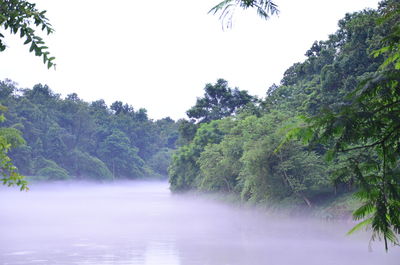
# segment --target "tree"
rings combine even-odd
[[[307,59],[302,63],[296,63],[286,71],[280,86],[273,86],[268,92],[268,97],[262,104],[261,116],[245,116],[237,115],[232,119],[236,124],[232,130],[224,133],[218,141],[206,141],[214,137],[210,134],[204,134],[200,145],[194,141],[198,136],[198,131],[193,138],[187,138],[187,143],[177,152],[171,168],[171,188],[176,189],[198,189],[235,192],[241,194],[242,199],[266,203],[271,200],[302,199],[308,206],[325,198],[331,198],[342,192],[354,192],[363,205],[354,212],[354,218],[362,221],[352,231],[367,225],[372,228],[372,239],[383,238],[386,250],[389,243],[399,244],[397,237],[400,232],[400,140],[400,2],[396,0],[386,0],[381,3],[378,10],[366,10],[346,15],[339,23],[339,30],[326,41],[316,41],[306,53]],[[197,105],[190,110],[192,117],[196,119],[200,128],[209,120],[227,116],[224,111],[213,111],[212,107],[207,108],[207,100],[199,99]],[[222,12],[221,18],[229,16],[236,7],[247,8],[258,1],[226,0],[212,10]],[[282,142],[282,137],[287,129],[298,124],[297,115],[306,116],[308,124],[304,129],[297,128],[289,133],[289,137]],[[311,142],[309,146],[289,138],[299,134]],[[320,158],[324,154],[331,160],[327,164]],[[221,89],[221,95],[229,94]],[[296,122],[290,124],[291,119]]]
[[[189,118],[196,119],[197,122],[204,123],[223,118],[232,115],[239,109],[247,105],[248,104],[256,101],[255,97],[249,95],[247,91],[239,90],[238,88],[232,89],[228,87],[228,82],[223,79],[218,79],[215,85],[210,84],[206,84],[205,89],[204,98],[198,98],[195,105],[190,109],[186,112]]]
[[[111,179],[113,176],[109,169],[107,168],[106,164],[99,159],[90,155],[87,153],[79,150],[78,148],[67,154],[68,160],[70,164],[68,168],[73,175],[79,178],[91,178],[99,180],[107,179]]]
[[[61,167],[55,162],[51,160],[43,158],[44,157],[39,157],[39,158],[35,160],[35,173],[40,179],[45,180],[64,180],[70,178],[69,174],[68,173],[65,169]]]
[[[178,127],[179,137],[177,141],[177,144],[180,145],[180,146],[189,144],[193,139],[195,135],[199,125],[194,123],[194,121],[188,121],[184,119],[182,119],[178,121]]]
[[[379,70],[366,78],[347,97],[348,104],[338,109],[327,109],[323,114],[308,120],[308,127],[302,130],[302,135],[310,135],[309,131],[313,132],[314,140],[320,143],[330,143],[332,147],[328,154],[331,158],[341,153],[347,153],[351,162],[351,167],[344,170],[350,171],[354,174],[359,185],[356,195],[364,204],[353,213],[354,218],[362,221],[349,232],[353,232],[364,226],[371,226],[373,232],[372,239],[383,238],[386,250],[388,250],[388,240],[397,246],[399,242],[396,235],[400,234],[400,121],[399,117],[400,111],[400,13],[400,1],[386,1],[381,3],[379,11],[382,17],[381,22],[389,26],[389,34],[380,40],[381,48],[372,52],[375,57],[381,56],[385,58]],[[372,153],[372,156],[365,156],[366,153]],[[360,155],[359,149],[363,151],[363,155]]]
[[[226,27],[228,28],[232,26],[232,19],[236,8],[239,7],[243,9],[255,8],[259,16],[264,19],[268,19],[272,15],[280,13],[276,4],[269,0],[224,0],[210,10],[209,13],[215,13],[221,12],[220,18],[223,24],[226,22]]]
[[[156,177],[164,173],[170,160],[171,150],[175,148],[175,143],[178,136],[178,125],[170,118],[155,121],[148,119],[145,108],[134,111],[132,106],[118,101],[112,109],[101,99],[90,104],[84,101],[74,92],[63,99],[46,85],[36,85],[31,89],[19,89],[10,81],[0,82],[0,104],[4,104],[9,110],[3,115],[7,118],[1,125],[9,129],[22,131],[26,143],[18,146],[12,144],[13,149],[6,154],[18,168],[20,174],[24,174],[44,180],[53,178],[61,179],[77,177],[83,179],[88,178],[100,180],[122,177]],[[0,128],[0,135],[4,130]]]
[[[216,120],[209,123],[202,123],[196,131],[193,139],[188,144],[181,146],[173,156],[171,164],[168,171],[170,177],[169,180],[171,184],[171,189],[175,191],[183,191],[197,188],[198,184],[197,182],[200,178],[200,170],[198,160],[201,154],[207,145],[216,144],[222,140],[229,127],[230,123],[230,119],[225,119],[221,120]]]
[[[19,0],[4,0],[0,2],[0,26],[5,30],[10,29],[10,34],[15,34],[19,33],[21,38],[25,38],[24,44],[30,44],[29,52],[33,52],[34,50],[36,56],[42,57],[44,62],[48,68],[55,67],[54,60],[56,58],[51,56],[45,43],[41,37],[37,35],[32,24],[44,31],[49,35],[55,31],[45,15],[46,11],[41,11],[35,8],[36,5],[27,1]],[[4,35],[0,32],[0,52],[5,50],[7,47],[4,41]]]
[[[12,163],[10,158],[7,154],[10,149],[18,146],[24,144],[24,140],[21,136],[21,134],[18,130],[11,128],[6,128],[2,127],[4,128],[0,128],[0,180],[4,185],[11,186],[15,185],[19,186],[21,190],[27,190],[27,183],[23,176],[19,174],[16,167]],[[4,122],[5,118],[2,112],[0,115],[0,122]],[[0,105],[0,112],[6,111],[5,107]]]
[[[111,135],[110,135],[105,138],[104,142],[100,143],[99,155],[106,164],[112,173],[113,177],[120,177],[135,178],[140,177],[144,175],[143,168],[144,162],[137,154],[138,151],[137,148],[132,147],[129,139],[124,132],[118,130],[114,130]]]

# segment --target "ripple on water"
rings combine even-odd
[[[12,252],[4,254],[4,255],[9,256],[21,256],[30,255],[35,253],[35,251],[15,251],[13,252]]]

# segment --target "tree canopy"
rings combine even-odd
[[[7,138],[8,143],[12,144],[13,149],[7,153],[20,173],[44,179],[67,179],[71,178],[104,180],[118,178],[165,177],[172,151],[175,147],[178,131],[178,124],[169,117],[158,121],[153,121],[148,118],[145,109],[136,110],[132,106],[119,101],[113,102],[109,108],[103,99],[89,103],[84,101],[75,93],[68,95],[63,99],[59,94],[53,92],[48,86],[39,84],[30,89],[19,89],[13,81],[0,81],[0,103],[9,109],[3,114],[6,118],[3,123],[4,127],[0,129],[0,136],[6,131],[25,140],[18,141],[13,138]],[[159,157],[161,165],[154,162]]]
[[[347,95],[346,99],[349,103],[340,108],[326,109],[323,113],[308,121],[309,129],[314,131],[314,140],[324,143],[331,142],[330,154],[335,155],[343,152],[349,154],[349,159],[351,163],[347,170],[351,170],[359,183],[359,189],[356,194],[363,202],[362,206],[354,212],[354,217],[358,220],[363,220],[354,230],[364,225],[371,225],[374,233],[373,238],[383,237],[385,244],[385,248],[388,249],[388,240],[395,244],[399,244],[396,234],[400,234],[400,173],[399,169],[400,153],[400,55],[399,43],[400,37],[400,3],[396,1],[387,1],[382,3],[378,11],[381,16],[378,24],[385,25],[388,34],[379,41],[379,48],[372,52],[374,57],[385,58],[378,70],[363,78],[356,88]],[[372,152],[373,156],[365,155]]]
[[[210,84],[206,84],[205,89],[204,97],[198,98],[195,105],[186,112],[189,118],[194,119],[198,122],[204,123],[230,116],[236,113],[238,109],[245,107],[247,104],[256,102],[256,98],[248,94],[248,92],[243,90],[239,90],[238,88],[232,89],[228,87],[228,82],[223,79],[218,79],[215,85]]]
[[[181,132],[180,146],[169,169],[171,188],[177,192],[193,189],[228,192],[238,195],[242,200],[270,205],[275,204],[311,208],[348,194],[355,194],[358,206],[352,208],[354,219],[361,221],[351,232],[366,225],[373,229],[372,239],[383,239],[386,250],[390,242],[397,246],[400,229],[400,174],[399,167],[400,155],[399,84],[400,80],[399,13],[399,1],[386,0],[382,2],[377,10],[365,10],[346,15],[338,24],[338,30],[326,40],[315,42],[305,53],[307,57],[304,62],[296,63],[286,70],[280,84],[271,86],[265,98],[251,110],[229,114],[217,119],[208,118],[197,124],[186,123]],[[225,4],[238,4],[243,1],[224,1]],[[200,108],[193,107],[188,113]]]

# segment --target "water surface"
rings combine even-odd
[[[368,235],[344,236],[351,224],[333,223],[291,218],[284,219],[270,216],[255,210],[245,209],[199,197],[170,195],[167,183],[153,182],[126,182],[109,184],[67,183],[32,185],[30,192],[20,192],[14,188],[0,188],[0,264],[50,264],[95,264],[99,265],[114,264],[134,265],[138,264],[155,265],[288,265],[400,265],[400,248],[394,248],[386,255],[381,243],[374,243],[372,252],[368,247]]]

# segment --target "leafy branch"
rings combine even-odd
[[[46,63],[48,68],[55,67],[54,60],[56,59],[50,53],[42,38],[36,34],[34,27],[39,28],[48,35],[53,33],[54,29],[45,15],[46,11],[40,11],[36,9],[35,4],[19,0],[5,0],[0,2],[0,26],[7,30],[9,29],[11,34],[15,34],[19,33],[20,38],[25,38],[24,45],[30,44],[29,52],[34,52],[36,56],[42,57],[45,65]],[[4,35],[0,32],[0,52],[5,50],[7,47],[4,41]]]
[[[19,174],[16,167],[12,163],[11,158],[7,154],[10,149],[24,143],[19,131],[13,128],[0,128],[0,181],[3,185],[12,186],[16,185],[20,187],[20,190],[28,190],[27,183],[23,176]],[[8,109],[0,104],[0,112],[3,112]],[[5,121],[4,114],[0,113],[0,122]]]
[[[278,6],[270,0],[224,0],[212,8],[208,13],[212,13],[215,14],[221,12],[220,19],[222,22],[223,27],[230,28],[232,27],[232,22],[237,6],[245,10],[249,8],[255,8],[259,16],[264,19],[269,19],[270,16],[279,13]]]

